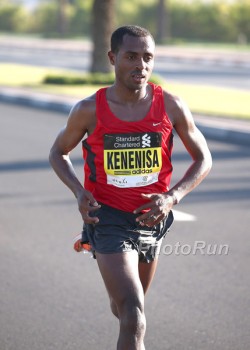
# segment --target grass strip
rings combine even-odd
[[[227,117],[241,118],[250,120],[250,91],[244,90],[202,85],[186,84],[181,84],[173,82],[168,82],[166,89],[170,91],[173,94],[181,97],[186,102],[193,113],[197,113]]]
[[[250,92],[243,90],[217,87],[204,85],[186,84],[182,84],[170,81],[163,85],[171,93],[180,97],[185,100],[192,112],[220,116],[225,116],[239,118],[250,119]],[[15,64],[0,64],[0,85],[5,86],[20,88],[24,87],[30,89],[35,92],[44,92],[52,94],[76,97],[76,99],[83,98],[94,93],[97,89],[104,85],[55,85],[42,83],[45,77],[50,74],[67,75],[70,77],[76,77],[83,73],[68,70]]]

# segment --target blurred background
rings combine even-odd
[[[146,299],[147,331],[145,342],[147,349],[162,350],[248,350],[250,343],[249,333],[250,281],[249,276],[250,140],[250,0],[129,0],[0,0],[0,322],[0,350],[34,350],[115,349],[118,332],[118,323],[110,313],[107,295],[95,261],[86,254],[73,252],[73,238],[81,231],[82,223],[75,199],[53,172],[48,161],[49,150],[57,134],[66,122],[71,107],[79,100],[93,93],[102,86],[112,84],[114,77],[106,56],[112,31],[119,25],[136,24],[149,28],[156,40],[155,68],[152,80],[186,101],[192,112],[197,125],[205,135],[213,157],[213,169],[204,182],[175,208],[175,223],[163,243],[173,247],[178,243],[183,247],[193,247],[199,242],[205,245],[204,252],[161,254],[155,279]],[[192,160],[175,134],[173,158],[173,184],[180,179]],[[83,182],[83,166],[81,144],[70,154],[79,179]],[[220,246],[228,246],[228,254],[219,253]]]
[[[249,97],[250,83],[249,79],[250,59],[249,47],[250,33],[250,4],[248,0],[209,0],[184,1],[178,0],[118,0],[53,0],[49,1],[43,0],[24,1],[20,0],[0,0],[0,85],[5,87],[26,88],[45,92],[69,95],[79,98],[92,92],[91,87],[92,83],[103,85],[112,83],[113,75],[103,77],[102,73],[113,73],[106,54],[110,47],[110,36],[115,27],[134,22],[149,29],[155,37],[157,43],[155,73],[151,81],[165,85],[186,100],[193,112],[246,118],[250,116]],[[88,72],[97,74],[86,76]],[[12,75],[7,74],[11,69]]]
[[[93,7],[93,0],[1,0],[0,25],[1,32],[20,34],[28,34],[51,38],[58,37],[62,38],[91,37],[91,22],[93,15],[93,11],[100,12],[104,2],[108,12],[112,12],[112,25],[116,27],[126,23],[136,23],[149,29],[156,38],[158,43],[177,43],[190,41],[197,42],[211,42],[247,44],[250,38],[249,11],[249,0],[223,0],[219,1],[213,0],[200,0],[196,1],[188,0],[133,0],[129,1],[121,0],[97,1],[98,6]],[[110,26],[111,22],[105,25]]]

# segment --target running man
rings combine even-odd
[[[144,297],[155,274],[161,243],[173,220],[172,207],[197,186],[208,174],[212,165],[211,155],[203,136],[197,128],[188,107],[177,97],[149,82],[154,64],[155,41],[147,29],[131,25],[118,28],[111,36],[111,49],[108,53],[109,60],[115,71],[115,81],[113,85],[99,90],[93,95],[78,102],[71,110],[67,124],[58,135],[50,151],[50,162],[55,172],[64,183],[75,195],[84,224],[82,241],[90,243],[109,296],[112,313],[119,319],[120,331],[117,346],[117,350],[143,350],[146,321],[144,310]],[[171,157],[173,138],[173,127],[193,160],[186,172],[175,185],[170,188],[172,170]],[[85,179],[83,184],[78,180],[69,157],[70,152],[82,141]]]

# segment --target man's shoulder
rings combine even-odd
[[[163,90],[164,101],[165,109],[167,113],[172,121],[173,122],[175,118],[176,114],[179,114],[183,112],[183,102],[180,97],[173,94],[166,90]]]
[[[184,119],[188,119],[192,118],[191,112],[190,111],[186,103],[180,97],[173,94],[165,90],[163,90],[164,101],[165,109],[173,125],[175,125],[179,122],[183,122]]]
[[[172,108],[176,108],[180,107],[182,102],[179,96],[177,96],[164,89],[163,90],[164,101],[167,106],[172,109]]]
[[[80,100],[74,105],[72,110],[75,112],[82,113],[86,113],[95,111],[96,105],[96,93],[93,94],[89,96],[84,98],[85,99]]]
[[[87,97],[77,102],[73,107],[70,112],[69,117],[69,121],[70,125],[74,125],[73,126],[83,130],[90,130],[95,125],[96,117],[96,101],[95,103],[96,98],[96,94]]]

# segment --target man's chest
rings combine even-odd
[[[149,112],[151,106],[151,102],[147,102],[138,104],[139,105],[128,106],[120,105],[110,102],[109,107],[111,111],[117,118],[122,120],[125,121],[138,121],[142,120],[146,117]]]

